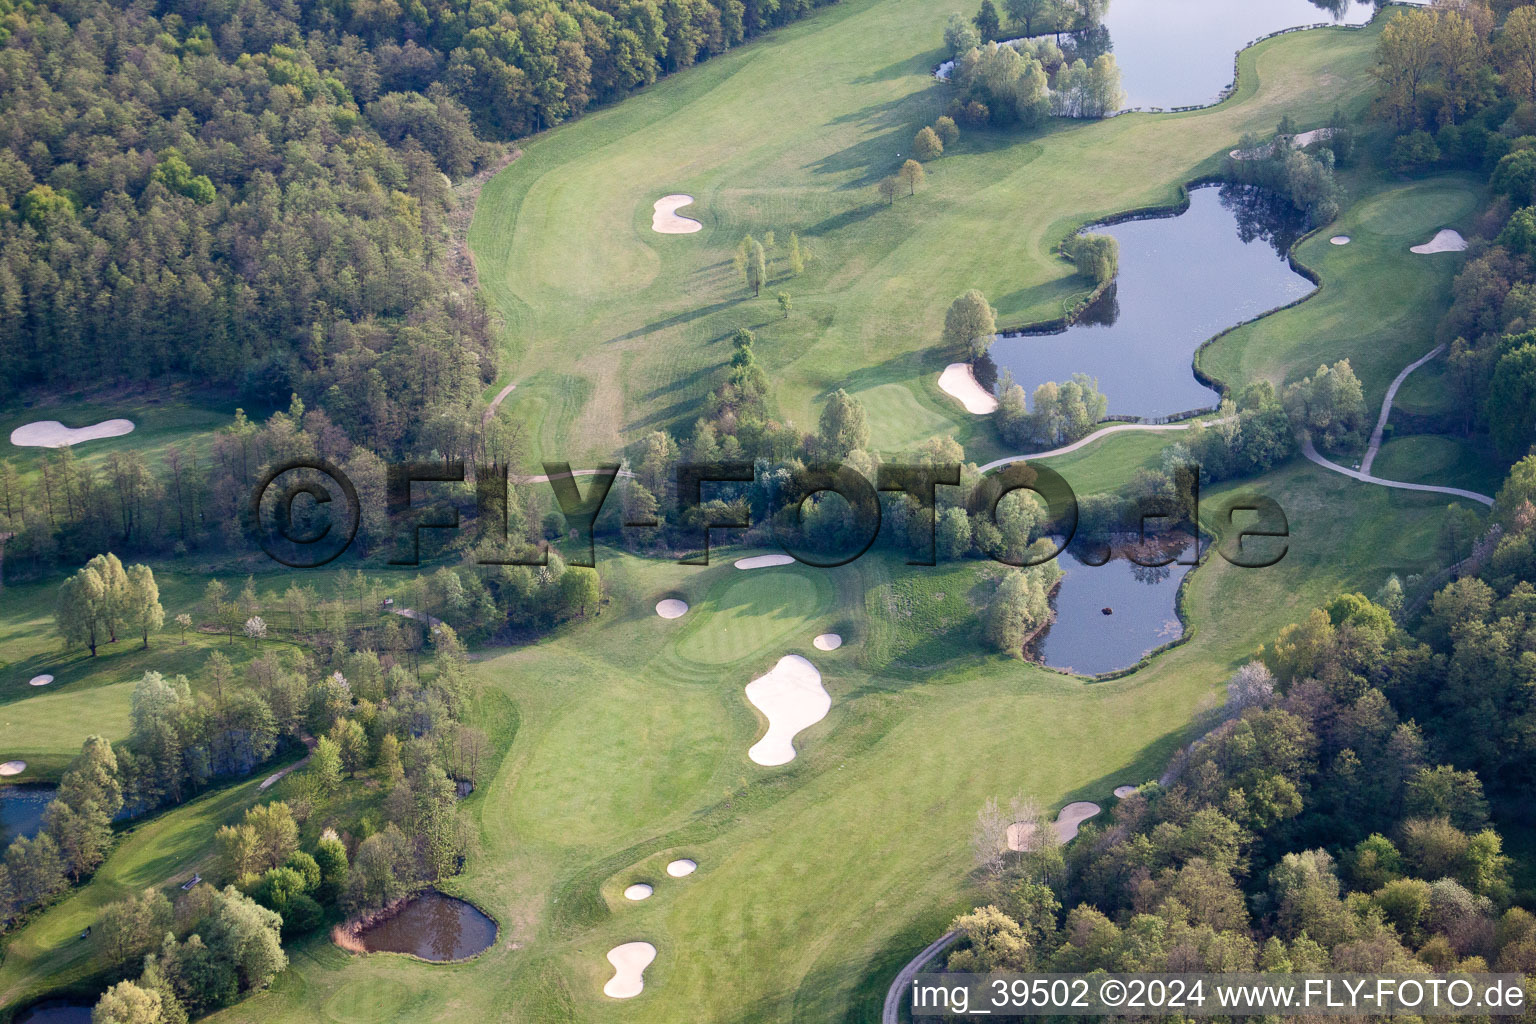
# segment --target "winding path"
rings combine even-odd
[[[1076,451],[1107,435],[1127,431],[1180,431],[1189,429],[1194,421],[1170,424],[1121,423],[1102,428],[1071,444],[1043,452],[1014,455],[995,460],[980,467],[980,472],[985,473],[1016,462],[1060,456]]]
[[[1474,491],[1453,487],[1419,484],[1384,479],[1371,474],[1370,470],[1381,445],[1385,428],[1390,416],[1392,405],[1399,388],[1411,373],[1440,354],[1444,349],[1444,344],[1439,346],[1408,366],[1396,377],[1387,390],[1381,410],[1359,470],[1351,470],[1324,458],[1318,451],[1310,438],[1304,439],[1302,447],[1305,457],[1316,465],[1359,481],[1393,489],[1443,494],[1475,501],[1487,506],[1495,504],[1492,497]]]
[[[1444,351],[1444,344],[1440,344],[1424,356],[1403,369],[1390,385],[1386,393],[1382,408],[1360,467],[1362,473],[1369,475],[1372,465],[1382,443],[1384,431],[1390,417],[1392,404],[1399,389],[1409,375]]]
[[[883,1004],[881,1024],[898,1024],[902,997],[914,978],[932,960],[961,937],[959,931],[950,931],[926,947],[902,968],[889,987]]]
[[[1474,491],[1451,487],[1419,484],[1388,480],[1373,476],[1360,471],[1348,469],[1326,459],[1317,450],[1309,437],[1303,443],[1303,452],[1307,459],[1321,467],[1362,482],[1373,484],[1393,489],[1444,494],[1472,500],[1491,507],[1494,503],[1494,498]]]
[[[497,394],[489,404],[482,417],[482,425],[488,425],[498,410],[501,403],[516,389],[517,385],[515,382],[507,385]]]

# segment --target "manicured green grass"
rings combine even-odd
[[[1468,227],[1466,222],[1479,197],[1479,188],[1470,176],[1448,175],[1409,184],[1361,174],[1347,180],[1358,201],[1333,224],[1307,239],[1296,251],[1299,259],[1322,275],[1321,289],[1306,302],[1229,333],[1201,351],[1197,364],[1218,380],[1233,382],[1267,379],[1280,388],[1315,372],[1319,365],[1347,358],[1362,382],[1372,422],[1390,382],[1406,366],[1435,347],[1434,330],[1445,308],[1450,282],[1465,260],[1461,253],[1413,254],[1409,248],[1428,240],[1440,226]],[[1328,240],[1337,233],[1351,237],[1349,245],[1335,246]]]
[[[512,379],[538,382],[552,373],[584,382],[557,402],[532,395],[525,411],[537,451],[606,458],[647,428],[690,426],[703,396],[723,378],[731,330],[743,325],[758,331],[757,354],[775,384],[781,412],[804,429],[813,425],[828,392],[838,387],[869,393],[898,440],[874,445],[899,450],[936,425],[902,419],[906,400],[881,388],[894,383],[921,399],[950,355],[935,349],[947,302],[969,287],[982,288],[1008,324],[1056,316],[1082,288],[1053,247],[1078,224],[1130,207],[1174,201],[1178,183],[1213,169],[1245,130],[1269,130],[1284,112],[1304,123],[1323,123],[1336,104],[1358,111],[1372,88],[1366,73],[1378,28],[1282,36],[1243,54],[1243,90],[1218,109],[1184,115],[1130,115],[1099,123],[1061,123],[1035,135],[974,130],[929,169],[928,183],[917,195],[885,208],[873,194],[873,183],[898,165],[915,131],[940,113],[949,93],[929,76],[944,19],[960,0],[852,0],[523,145],[523,156],[486,185],[469,235],[486,292],[508,326],[503,339]],[[776,281],[755,300],[738,284],[728,257],[743,233],[770,231],[782,242],[796,229],[815,256],[802,277]],[[688,212],[706,226],[693,235],[660,236],[649,229],[651,202],[676,190],[698,197]],[[936,397],[924,407],[969,434],[974,426],[959,408]],[[781,319],[771,294],[782,288],[796,298],[793,315]]]
[[[1290,553],[1274,567],[1244,571],[1213,558],[1190,578],[1185,597],[1194,636],[1132,676],[1095,685],[982,651],[976,623],[997,568],[979,561],[926,569],[880,553],[835,570],[736,570],[721,550],[707,569],[601,551],[599,564],[612,600],[596,622],[475,662],[477,677],[516,710],[506,755],[472,799],[480,846],[455,886],[500,920],[501,940],[474,962],[448,967],[343,955],[318,939],[300,947],[275,988],[217,1016],[219,1021],[399,1020],[815,1022],[873,1019],[891,972],[971,901],[969,831],[982,800],[1024,792],[1048,804],[1106,796],[1115,785],[1154,777],[1231,671],[1280,628],[1341,589],[1374,590],[1389,575],[1432,571],[1443,499],[1373,488],[1298,461],[1262,478],[1210,490],[1203,512],[1217,530],[1226,493],[1255,490],[1279,500],[1291,520]],[[1057,126],[1033,139],[978,131],[932,167],[926,190],[885,210],[869,192],[946,95],[927,76],[940,26],[959,0],[849,0],[791,28],[527,144],[524,155],[486,188],[471,232],[484,284],[508,324],[504,343],[520,386],[503,414],[524,417],[543,456],[607,456],[649,428],[689,423],[727,358],[732,328],[751,326],[785,414],[808,429],[832,387],[863,393],[891,452],[943,431],[945,417],[978,458],[988,449],[976,422],[934,392],[932,380],[948,357],[932,349],[950,297],[981,286],[1010,322],[1056,315],[1079,287],[1050,249],[1074,226],[1110,212],[1174,198],[1178,182],[1211,169],[1244,130],[1269,128],[1285,112],[1308,124],[1364,105],[1376,29],[1281,36],[1244,55],[1240,95],[1210,112]],[[1330,282],[1313,302],[1221,341],[1206,354],[1232,380],[1289,379],[1348,354],[1376,397],[1431,328],[1457,258],[1397,256],[1466,182],[1448,178],[1431,189],[1356,212],[1361,248],[1302,252]],[[742,688],[790,651],[810,657],[833,701],[829,716],[797,736],[794,762],[766,770],[745,756],[765,727]],[[780,320],[771,298],[744,300],[727,258],[743,231],[799,229],[817,258],[790,289],[796,311]],[[1054,463],[1082,495],[1119,487],[1178,435],[1120,435]],[[12,946],[35,953],[0,969],[5,993],[37,992],[41,970],[71,970],[49,939],[89,923],[88,908],[25,929]],[[606,1000],[606,949],[638,938],[659,947],[640,999]],[[694,193],[702,233],[668,237],[649,232],[650,202],[671,190]],[[665,596],[689,601],[688,616],[662,621],[652,609]],[[657,886],[652,899],[632,905],[618,891],[642,878]],[[699,861],[696,875],[671,880],[662,865],[680,855]],[[814,652],[809,639],[828,630],[846,638],[838,652]],[[211,802],[185,834],[194,839],[222,813]],[[1365,182],[1368,199],[1413,189]],[[1364,293],[1389,291],[1406,310]]]
[[[734,575],[720,580],[698,606],[691,607],[676,645],[679,655],[685,660],[711,666],[724,666],[786,646],[806,647],[815,633],[809,632],[831,607],[833,594],[824,574],[806,566],[732,571]]]
[[[1383,444],[1372,467],[1373,474],[1386,479],[1459,487],[1493,495],[1503,483],[1503,467],[1493,454],[1463,439],[1442,435],[1408,435],[1392,437]]]

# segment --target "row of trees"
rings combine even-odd
[[[768,230],[760,241],[750,234],[744,235],[733,253],[733,265],[756,297],[772,279],[776,261],[782,261],[779,271],[783,277],[796,277],[803,273],[809,255],[797,232],[791,231],[782,253],[778,252],[775,231]]]
[[[244,994],[266,988],[288,963],[281,945],[282,917],[231,886],[221,890],[201,883],[173,904],[155,889],[105,909],[101,926],[105,937],[98,941],[122,974],[138,956],[136,977],[113,984],[100,998],[92,1013],[93,1024],[182,1024],[234,1003]]]
[[[1043,449],[1071,443],[1088,435],[1107,414],[1107,397],[1098,390],[1097,381],[1084,374],[1074,374],[1071,380],[1062,383],[1046,382],[1036,388],[1030,404],[1026,405],[1024,388],[1013,381],[1011,371],[1005,370],[998,384],[999,398],[994,420],[1000,434],[1009,446],[1016,449]]]
[[[111,845],[111,822],[124,803],[117,762],[111,743],[97,735],[87,739],[63,776],[55,796],[46,809],[41,831],[34,838],[16,837],[5,850],[4,863],[0,865],[0,920],[8,925],[15,918],[67,888],[72,883],[90,874],[103,861]]]
[[[208,452],[193,445],[168,445],[162,460],[153,465],[132,449],[111,453],[98,464],[83,462],[69,448],[49,449],[37,463],[37,472],[24,476],[11,459],[0,459],[0,531],[14,534],[6,544],[5,568],[12,576],[41,575],[61,563],[83,562],[105,550],[182,554],[195,549],[251,551],[245,510],[256,483],[270,465],[320,458],[336,464],[356,486],[361,514],[355,547],[366,553],[390,541],[394,527],[388,516],[385,461],[372,449],[359,445],[323,411],[290,394],[289,405],[258,424],[237,409],[232,421],[215,431]],[[414,426],[424,455],[495,467],[518,463],[524,448],[522,428],[498,417],[485,421],[476,391],[473,404],[437,411]],[[509,516],[524,532],[511,535],[525,544],[535,540],[547,497],[544,488],[511,488]]]
[[[1111,53],[1099,54],[1090,62],[1081,57],[1069,61],[1055,43],[1045,38],[1000,45],[990,42],[958,52],[949,78],[960,92],[952,104],[952,112],[973,123],[980,121],[1036,127],[1049,115],[1076,118],[1103,118],[1118,111],[1125,104],[1119,67]]]
[[[85,646],[94,658],[102,643],[115,643],[120,628],[128,635],[140,635],[144,649],[149,647],[149,635],[164,625],[164,611],[159,601],[159,592],[150,566],[139,564],[125,568],[117,557],[110,552],[96,557],[60,585],[55,612],[56,626],[67,647]]]

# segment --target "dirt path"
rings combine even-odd
[[[1385,428],[1389,420],[1393,401],[1400,387],[1410,374],[1440,354],[1445,348],[1444,344],[1440,344],[1427,354],[1401,371],[1388,388],[1379,416],[1360,467],[1362,473],[1369,475],[1372,465],[1381,445]]]
[[[259,784],[258,791],[265,791],[292,772],[299,770],[306,766],[312,758],[316,743],[312,737],[306,735],[301,738],[308,750],[304,757],[290,765],[270,775]]]
[[[515,382],[507,385],[497,394],[489,404],[482,417],[482,426],[488,425],[498,410],[501,403],[516,389],[517,385]]]
[[[961,937],[959,931],[950,931],[925,948],[914,958],[905,965],[893,980],[887,992],[882,1009],[881,1024],[898,1024],[900,1009],[903,997],[917,974],[921,972],[926,965]]]

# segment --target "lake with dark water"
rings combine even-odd
[[[1117,281],[1092,312],[1062,334],[999,337],[989,355],[999,370],[1007,368],[1031,398],[1036,387],[1048,381],[1064,382],[1079,371],[1097,379],[1111,415],[1159,417],[1215,406],[1220,397],[1193,376],[1193,357],[1198,346],[1222,330],[1309,294],[1314,284],[1291,269],[1284,254],[1306,226],[1291,204],[1257,188],[1229,185],[1192,189],[1189,210],[1177,216],[1090,227],[1089,232],[1113,235],[1121,246]],[[979,365],[978,378],[988,383],[988,367]]]
[[[13,1024],[91,1024],[93,1004],[89,1004],[56,1000],[49,1000],[34,1005],[24,1010],[13,1019]]]
[[[0,845],[8,845],[13,839],[24,836],[29,838],[34,836],[41,830],[44,811],[57,793],[56,787],[49,785],[9,785],[0,788]]]
[[[1176,611],[1177,591],[1184,577],[1193,566],[1176,564],[1155,568],[1144,567],[1118,556],[1099,566],[1085,564],[1071,548],[1058,556],[1057,562],[1065,573],[1051,603],[1057,616],[1035,646],[1039,658],[1045,665],[1089,676],[1131,667],[1150,651],[1180,638],[1184,632]]]
[[[370,952],[391,952],[408,953],[431,961],[451,961],[470,957],[489,947],[495,940],[498,928],[493,920],[468,902],[430,890],[414,899],[394,915],[361,931],[358,937]]]
[[[1112,0],[1101,28],[1078,38],[1080,55],[1090,63],[1099,52],[1112,51],[1121,69],[1127,108],[1170,108],[1215,103],[1233,80],[1235,55],[1254,40],[1278,31],[1316,24],[1364,25],[1375,15],[1376,5],[1370,2],[1294,0]]]

